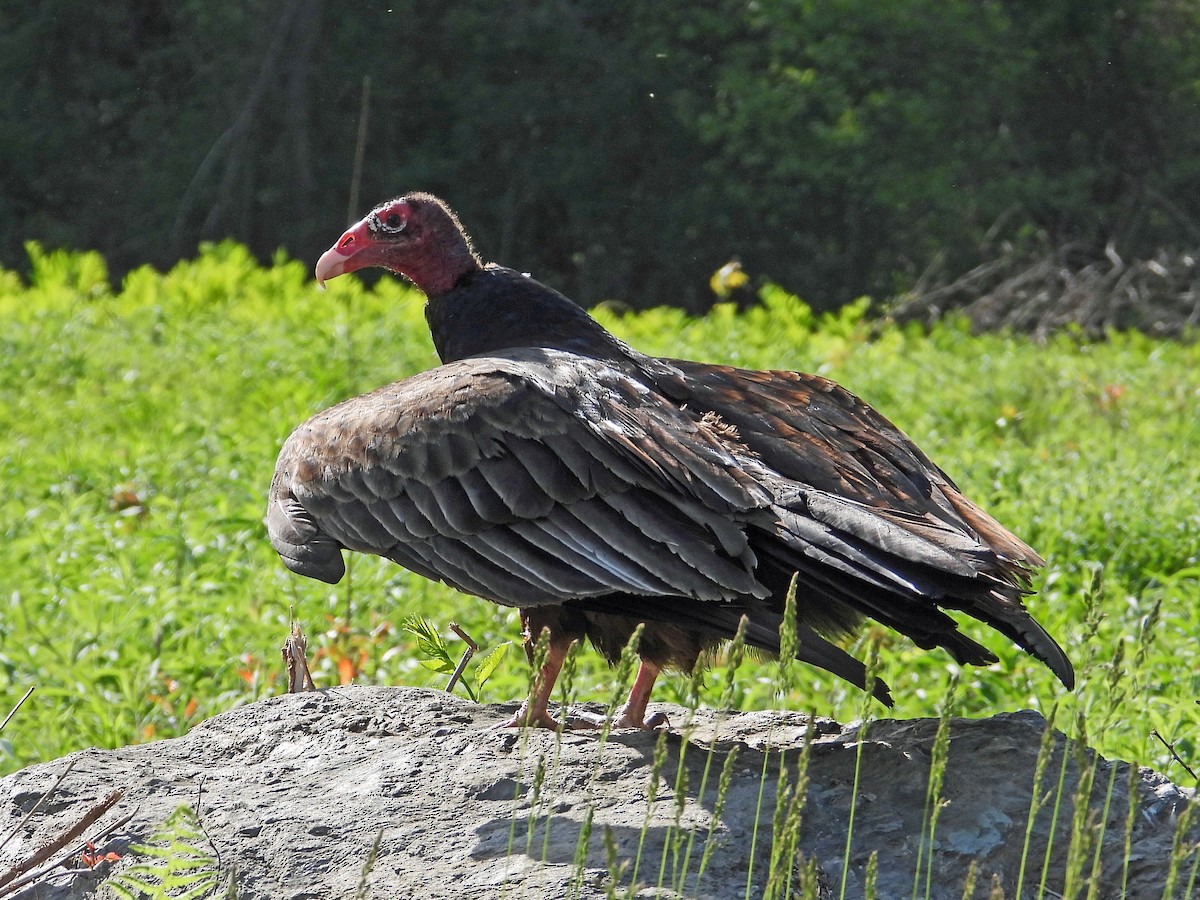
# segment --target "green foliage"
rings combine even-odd
[[[442,674],[449,674],[453,672],[457,664],[443,638],[431,624],[423,618],[414,615],[405,618],[400,625],[402,629],[411,633],[416,637],[418,654],[422,657],[421,664],[432,671]]]
[[[752,279],[784,283],[825,310],[867,292],[880,297],[908,286],[938,256],[953,273],[974,260],[982,244],[1041,236],[1098,251],[1113,239],[1127,259],[1168,245],[1195,247],[1200,219],[1200,144],[1195,107],[1200,90],[1200,8],[1187,0],[1043,0],[1037,3],[994,0],[811,0],[565,3],[560,0],[373,3],[354,6],[245,0],[241,3],[99,4],[78,0],[7,3],[0,16],[0,161],[7,189],[0,195],[0,264],[24,265],[23,241],[101,250],[120,274],[145,261],[168,267],[203,240],[238,238],[265,260],[281,245],[310,260],[344,227],[363,75],[372,77],[362,196],[364,206],[407,189],[435,189],[460,209],[486,256],[537,274],[588,304],[614,298],[635,307],[667,303],[700,311],[713,301],[707,278],[736,254]]]
[[[195,811],[187,804],[178,806],[147,844],[134,844],[131,849],[134,854],[150,858],[149,862],[138,862],[107,879],[102,887],[124,900],[196,900],[211,896],[217,885],[219,875],[217,861],[210,848]]]
[[[114,746],[180,734],[197,721],[284,688],[277,650],[294,616],[309,636],[313,675],[320,687],[345,680],[444,687],[445,675],[422,666],[417,636],[400,626],[409,615],[440,624],[455,620],[491,653],[467,670],[473,691],[486,681],[487,699],[522,698],[530,684],[522,655],[499,650],[520,631],[514,612],[431,583],[382,560],[357,557],[346,580],[333,587],[287,573],[268,544],[261,519],[276,454],[286,434],[315,410],[435,363],[417,295],[388,278],[369,289],[347,277],[318,292],[295,261],[263,269],[239,246],[221,243],[163,274],[144,267],[129,274],[118,291],[97,291],[99,259],[37,251],[38,281],[30,285],[0,273],[0,573],[0,709],[9,709],[32,683],[39,688],[4,733],[2,772],[88,746]],[[818,317],[795,298],[775,289],[744,315],[721,305],[702,318],[667,309],[601,317],[623,337],[644,351],[753,366],[810,370],[842,382],[899,424],[973,497],[1049,559],[1028,606],[1080,666],[1079,688],[1065,696],[1042,666],[981,625],[963,626],[1002,658],[994,667],[962,670],[955,708],[962,716],[1061,705],[1058,721],[1072,727],[1083,712],[1096,750],[1183,774],[1149,732],[1156,729],[1189,759],[1195,697],[1200,695],[1200,518],[1193,448],[1200,445],[1200,346],[1117,333],[1095,344],[1062,335],[1041,346],[1008,334],[971,335],[959,322],[946,322],[930,332],[863,321],[860,307]],[[792,665],[790,693],[779,697],[772,667],[747,660],[734,679],[719,659],[702,698],[737,708],[791,707],[849,720],[871,706],[860,692],[808,666]],[[952,660],[871,627],[848,650],[865,659],[874,642],[901,717],[930,716],[943,705]],[[579,652],[573,685],[579,697],[607,697],[614,676],[593,651]],[[692,681],[665,677],[655,697],[686,700]]]
[[[425,619],[416,615],[410,615],[401,622],[401,629],[410,633],[416,638],[416,652],[423,667],[440,674],[449,675],[455,671],[462,656],[461,652],[456,657],[442,635]],[[500,665],[512,645],[512,641],[504,641],[489,651],[477,665],[471,679],[458,681],[472,700],[478,700],[483,686]]]

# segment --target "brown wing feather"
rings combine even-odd
[[[963,636],[937,606],[961,610],[997,629],[1045,662],[1069,687],[1073,682],[1072,665],[1053,639],[1029,616],[1020,597],[1028,592],[1032,569],[1045,563],[1039,555],[971,501],[903,432],[853,394],[828,379],[796,372],[746,370],[680,360],[645,360],[645,370],[655,385],[697,415],[716,415],[761,462],[791,484],[773,492],[788,512],[780,519],[796,540],[776,549],[775,560],[802,573],[828,601],[845,604],[909,635],[921,646],[943,645],[962,661],[990,661],[992,654]]]
[[[1072,676],[1065,655],[1026,613],[1020,599],[1037,556],[959,494],[954,486],[904,435],[851,395],[822,379],[790,373],[759,373],[683,362],[656,372],[653,387],[601,362],[549,350],[518,350],[500,356],[455,362],[327,410],[297,429],[281,451],[267,519],[272,541],[290,569],[332,582],[342,575],[340,548],[381,555],[467,592],[518,607],[571,604],[594,615],[626,616],[631,605],[646,619],[689,622],[710,634],[730,636],[742,611],[750,613],[755,635],[778,627],[788,582],[799,571],[805,595],[800,622],[813,633],[845,633],[866,614],[910,636],[922,647],[943,646],[965,663],[994,661],[990,651],[963,635],[939,606],[963,610],[999,629],[1043,660],[1068,684]],[[804,657],[846,677],[858,672],[840,652],[813,638]]]
[[[297,429],[281,449],[268,517],[271,539],[291,569],[329,579],[335,574],[328,550],[337,546],[412,562],[455,586],[509,605],[529,606],[621,591],[727,601],[769,593],[753,576],[754,559],[743,530],[724,516],[731,509],[764,507],[769,498],[740,472],[722,445],[665,402],[643,405],[645,389],[611,369],[598,370],[569,355],[531,351],[505,359],[466,360],[433,370],[322,412]],[[320,548],[320,567],[309,561]]]
[[[798,372],[749,370],[671,359],[652,373],[655,383],[674,399],[718,414],[763,461],[785,477],[829,493],[880,508],[933,517],[976,537],[1002,558],[1033,568],[1045,564],[1038,554],[961,494],[954,482],[898,428],[855,395],[826,378]]]

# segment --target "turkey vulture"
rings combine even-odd
[[[643,355],[619,340],[572,301],[526,275],[480,260],[456,217],[440,199],[417,192],[380,205],[342,235],[315,267],[318,282],[371,265],[405,275],[427,295],[426,318],[443,365],[319,413],[296,430],[281,448],[266,516],[272,544],[292,571],[335,584],[344,574],[343,549],[383,556],[430,579],[520,610],[528,654],[544,628],[549,632],[548,653],[535,687],[510,724],[557,725],[546,704],[570,643],[586,636],[611,663],[641,623],[640,668],[617,725],[650,728],[664,720],[645,713],[652,685],[663,667],[692,670],[701,654],[734,636],[743,617],[747,644],[777,654],[788,586],[797,578],[797,658],[830,671],[892,705],[888,688],[834,642],[869,617],[904,634],[925,650],[940,645],[963,665],[996,662],[992,652],[962,633],[944,609],[959,610],[991,626],[1045,663],[1069,689],[1075,679],[1068,657],[1023,607],[1032,570],[1044,560],[967,498],[901,431],[855,396],[826,378],[796,372],[751,370]]]

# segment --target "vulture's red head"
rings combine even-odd
[[[317,282],[323,285],[326,280],[366,267],[381,267],[406,276],[427,295],[432,296],[448,291],[464,275],[479,268],[481,264],[457,218],[444,202],[429,194],[416,193],[406,195],[378,206],[345,232],[318,260],[315,272]]]

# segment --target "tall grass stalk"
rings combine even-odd
[[[1122,642],[1116,645],[1114,656],[1110,663],[1104,664],[1107,668],[1106,689],[1109,701],[1104,705],[1099,727],[1101,731],[1107,729],[1117,710],[1122,708],[1128,692],[1128,682],[1125,677],[1124,654],[1126,645]],[[1100,894],[1104,844],[1116,783],[1118,766],[1114,764],[1111,768],[1105,794],[1105,801],[1095,837],[1088,895],[1088,900],[1098,900]]]
[[[878,868],[879,862],[878,851],[873,850],[870,855],[867,862],[864,879],[864,900],[874,900],[877,896],[877,890]]]
[[[689,780],[685,762],[686,740],[681,740],[674,785],[673,817],[665,832],[656,890],[661,894],[665,887],[668,860],[677,860],[680,842],[680,826],[685,809]]]
[[[578,663],[578,656],[581,644],[575,640],[569,647],[556,685],[560,696],[560,727],[555,735],[552,759],[549,767],[551,772],[556,771],[561,760],[562,740],[563,734],[568,727],[570,707],[574,699],[574,686]],[[539,754],[539,766],[537,771],[541,773],[541,780],[535,779],[535,797],[531,804],[531,826],[533,822],[534,811],[540,806],[549,823],[549,814],[545,811],[546,804],[542,797],[541,786],[545,776],[544,754]],[[548,824],[543,830],[540,860],[544,866],[548,860],[550,832]],[[516,789],[519,797],[520,785]]]
[[[860,723],[857,736],[854,774],[847,828],[839,893],[839,900],[844,900],[848,884],[851,853],[864,747],[866,742],[868,729],[873,713],[873,698],[869,691],[864,692],[860,705],[859,716]],[[869,686],[874,684],[879,667],[878,637],[872,634],[870,641],[866,664],[865,684]]]
[[[1200,844],[1193,843],[1191,848],[1192,864],[1186,889],[1184,895],[1185,900],[1189,900],[1193,897],[1198,875],[1200,875]]]
[[[959,674],[957,670],[951,674],[940,714],[931,753],[929,780],[928,780],[912,895],[915,900],[919,892],[922,870],[922,856],[925,856],[925,887],[924,898],[929,899],[933,884],[933,862],[936,828],[944,803],[941,794],[950,746],[950,722],[953,715],[959,682]]]
[[[754,819],[752,828],[744,898],[750,900],[753,894],[753,882],[759,839],[760,827],[762,820],[763,803],[766,793],[766,787],[771,756],[770,748],[766,747],[763,754],[763,762],[759,780]],[[783,754],[781,750],[781,771]]]
[[[1162,896],[1163,900],[1173,900],[1180,867],[1187,857],[1197,852],[1197,844],[1187,838],[1195,816],[1196,802],[1190,801],[1183,804],[1177,815],[1174,836]]]
[[[728,651],[723,688],[715,717],[699,794],[698,802],[702,802],[711,766],[719,740],[721,727],[733,705],[736,689],[736,677],[745,653],[744,636],[747,618],[743,616]],[[734,762],[737,755],[736,748],[732,748],[727,752],[718,783],[718,789],[704,839],[704,847],[695,880],[695,888],[698,889],[714,849],[714,836],[719,825],[727,793],[731,782]],[[685,863],[690,858],[695,829],[689,837]]]
[[[606,825],[603,830],[603,842],[605,850],[606,866],[609,877],[605,890],[606,900],[617,900],[617,889],[624,875],[625,870],[629,868],[629,862],[620,859],[619,850],[613,830]]]
[[[604,754],[617,714],[633,680],[635,666],[639,663],[638,650],[645,625],[639,624],[634,630],[623,650],[615,670],[614,679],[605,714],[597,734],[595,761],[589,778],[587,807],[576,845],[574,858],[575,872],[572,896],[576,896],[582,891],[585,878],[588,853],[596,806],[593,790],[603,763]],[[610,880],[619,879],[621,872],[609,872]]]
[[[634,892],[637,888],[637,880],[646,839],[654,814],[654,808],[662,773],[668,754],[668,730],[659,730],[646,791],[646,813],[640,833],[630,881],[628,896],[632,898]]]
[[[839,900],[845,900],[849,877],[851,852],[861,773],[863,750],[866,739],[867,724],[865,720],[860,726],[856,744],[854,774],[847,827],[839,894]]]
[[[820,869],[816,858],[798,859],[792,869],[798,873],[799,879],[798,887],[800,900],[821,900],[821,888]],[[790,891],[786,896],[790,899],[796,894]]]
[[[977,860],[972,859],[970,863],[964,883],[964,887],[962,895],[962,900],[974,900],[976,883],[978,875],[977,864]]]
[[[537,831],[537,822],[543,815],[544,787],[548,771],[548,767],[545,753],[537,754],[527,802],[529,806],[526,821],[526,833],[524,854],[532,859],[533,844]],[[540,858],[544,864],[547,859],[549,827],[544,829]],[[521,785],[519,781],[514,787],[514,804],[519,804],[521,796]]]
[[[1045,896],[1052,858],[1052,853],[1056,837],[1057,825],[1062,808],[1070,757],[1070,753],[1065,750],[1061,755],[1057,785],[1054,794],[1054,800],[1039,883],[1039,896]]]
[[[778,659],[778,677],[777,688],[784,698],[789,696],[794,688],[794,672],[799,640],[797,625],[798,614],[797,609],[798,573],[791,580],[785,599],[784,616],[780,628],[780,651]]]
[[[571,883],[569,897],[579,897],[582,892],[586,878],[587,857],[595,815],[595,802],[589,802],[586,808],[576,844],[573,861],[574,876]]]
[[[703,671],[698,665],[688,682],[688,689],[684,704],[687,714],[681,730],[678,764],[683,769],[686,755],[691,748],[696,726],[695,714],[700,704],[700,699],[703,688]],[[678,818],[673,827],[680,829],[672,833],[673,856],[672,879],[673,890],[681,894],[684,890],[697,827],[684,830]],[[700,781],[695,793],[696,803],[702,806],[709,779],[714,753],[711,743],[706,753]]]
[[[366,900],[370,890],[370,876],[377,861],[386,826],[379,829],[365,859],[355,895],[355,900]]]
[[[1081,882],[1097,827],[1090,803],[1098,762],[1098,758],[1086,749],[1087,724],[1084,714],[1080,712],[1077,716],[1075,752],[1078,780],[1073,796],[1073,811],[1064,878],[1063,895],[1070,897],[1077,896],[1083,887]]]
[[[1132,856],[1132,842],[1139,806],[1137,789],[1139,782],[1138,770],[1136,765],[1130,764],[1127,768],[1127,808],[1124,826],[1124,836],[1123,857],[1120,893],[1122,897],[1127,895],[1130,863]]]
[[[780,651],[776,664],[775,696],[787,698],[790,694],[793,681],[793,662],[798,643],[797,623],[797,600],[798,578],[794,576],[785,597],[784,617],[780,627]],[[767,747],[764,752],[752,832],[745,894],[746,898],[751,898],[762,820],[762,815],[771,756],[769,733]],[[773,821],[777,823],[783,806],[787,783],[786,751],[779,750],[779,779],[776,784],[776,798]],[[776,849],[779,832],[777,828],[773,828],[771,849],[768,864],[766,897],[770,893],[775,875]],[[810,719],[809,732],[813,728]]]
[[[791,878],[793,874],[791,848],[786,845],[786,830],[790,812],[790,806],[795,794],[787,771],[786,751],[781,750],[779,754],[779,773],[776,785],[775,804],[772,819],[771,847],[768,867],[766,888],[763,895],[764,900],[773,900],[778,896],[787,897],[790,893]]]
[[[794,784],[788,776],[785,751],[779,753],[779,778],[776,789],[776,803],[773,820],[770,860],[763,900],[775,900],[792,897],[792,881],[798,867],[802,873],[808,870],[798,865],[800,829],[809,786],[809,767],[815,732],[814,725],[810,718],[797,763]]]
[[[1089,879],[1088,900],[1099,900],[1102,883],[1102,869],[1104,845],[1104,838],[1107,832],[1107,824],[1112,808],[1112,801],[1116,785],[1117,772],[1119,767],[1114,762],[1111,766],[1106,788],[1105,799],[1094,841],[1094,851]]]
[[[544,628],[537,636],[536,641],[530,654],[526,697],[532,697],[536,689],[549,652],[550,632]],[[540,754],[534,766],[532,794],[529,813],[526,818],[525,855],[530,855],[536,825],[538,804],[545,775],[544,755]],[[519,777],[515,785],[510,818],[506,854],[506,860],[512,860],[516,839],[519,807],[521,800],[521,787]],[[529,759],[529,746],[530,728],[521,722],[518,726],[518,759],[522,761],[522,770],[524,761]],[[501,895],[507,894],[508,880],[502,884]]]
[[[810,715],[806,727],[804,741],[797,764],[796,780],[793,785],[788,777],[786,752],[781,750],[779,758],[779,780],[776,786],[776,803],[773,817],[772,840],[764,898],[791,896],[793,878],[797,869],[797,855],[802,814],[807,799],[808,769],[815,732],[813,719]],[[785,698],[790,696],[794,688],[795,655],[798,649],[797,610],[798,575],[793,577],[786,595],[783,620],[780,627],[780,652],[777,664],[777,690]]]
[[[731,784],[736,761],[738,757],[738,749],[735,745],[728,750],[722,769],[719,781],[717,795],[711,815],[710,824],[705,840],[704,848],[694,884],[698,891],[711,858],[716,848],[715,839],[716,829],[720,822],[726,800]]]
[[[1045,725],[1035,763],[1031,797],[1017,878],[1015,897],[1021,897],[1028,865],[1035,820],[1049,798],[1049,792],[1042,793],[1042,784],[1051,758],[1055,743],[1055,730],[1054,725],[1059,707],[1055,704],[1051,709]]]

